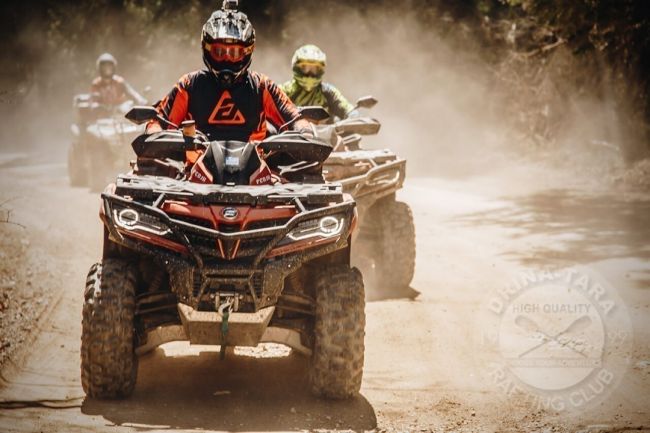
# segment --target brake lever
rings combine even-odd
[[[174,129],[179,129],[179,126],[171,122],[164,118],[159,114],[156,117],[157,120],[173,128]]]

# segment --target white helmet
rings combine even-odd
[[[117,61],[114,56],[109,53],[103,53],[97,58],[96,65],[97,69],[99,73],[102,77],[110,78],[114,74],[117,67]],[[111,70],[103,66],[107,64],[113,65]]]

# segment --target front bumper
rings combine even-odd
[[[198,311],[186,305],[178,304],[178,309],[182,324],[176,324],[160,326],[148,331],[144,343],[135,350],[138,355],[144,354],[165,343],[176,341],[188,341],[192,344],[217,345],[232,345],[253,347],[263,342],[271,342],[283,344],[305,355],[311,355],[311,349],[303,345],[299,331],[272,326],[268,326],[274,311],[274,307],[267,307],[255,313],[231,313],[229,319],[229,330],[224,340],[221,329],[223,319],[219,313]]]
[[[198,311],[191,307],[183,304],[178,304],[178,309],[182,324],[189,341],[193,344],[216,345],[223,345],[256,346],[259,342],[273,315],[275,307],[271,306],[261,309],[254,313],[244,313],[232,312],[229,317],[228,324],[228,332],[224,335],[221,331],[223,317],[219,312]]]
[[[284,185],[276,187],[227,187],[216,185],[189,185],[168,179],[152,180],[148,188],[136,182],[136,187],[128,190],[119,178],[116,194],[108,192],[102,194],[102,217],[112,240],[130,249],[154,256],[167,267],[172,288],[182,302],[197,309],[207,293],[223,290],[246,294],[244,301],[256,311],[275,304],[282,290],[285,277],[294,272],[305,262],[346,247],[356,217],[354,201],[346,200],[338,185],[298,186]],[[271,227],[227,233],[174,218],[161,209],[166,200],[182,200],[208,206],[213,203],[251,206],[294,205],[297,213],[283,224]],[[300,224],[319,219],[328,216],[341,217],[342,226],[338,236],[324,239],[315,239],[283,244],[288,234]],[[139,215],[156,221],[166,228],[164,235],[126,230],[116,222],[116,209],[127,209],[135,210]],[[218,252],[216,245],[248,245],[244,258]],[[121,196],[128,195],[131,199]]]

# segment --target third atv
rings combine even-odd
[[[359,117],[337,121],[332,124],[315,126],[319,136],[330,141],[334,146],[334,150],[323,165],[326,180],[341,183],[344,191],[352,195],[357,203],[360,219],[359,239],[356,241],[361,253],[355,255],[355,259],[368,280],[374,280],[374,286],[383,292],[392,293],[396,290],[407,288],[410,284],[414,274],[415,260],[415,230],[412,213],[409,205],[396,199],[396,191],[402,188],[405,177],[406,161],[388,149],[375,150],[363,149],[360,144],[363,135],[377,134],[381,125],[376,119],[368,117]],[[358,99],[356,108],[371,108],[378,102],[371,95]]]
[[[92,192],[100,192],[116,175],[129,167],[129,161],[134,157],[129,143],[144,131],[144,129],[127,121],[123,115],[133,107],[133,101],[129,100],[119,105],[107,105],[96,102],[94,95],[88,94],[75,95],[74,106],[77,112],[77,122],[70,127],[74,138],[68,150],[68,173],[71,186],[88,186]]]

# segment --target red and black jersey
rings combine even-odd
[[[144,99],[132,89],[125,79],[118,75],[114,75],[109,78],[96,77],[91,84],[91,93],[95,94],[96,101],[103,104],[112,105],[117,105],[129,99],[133,99],[135,103],[145,103]]]
[[[213,140],[229,140],[246,141],[261,140],[266,137],[266,120],[277,128],[300,115],[298,109],[277,85],[265,76],[257,72],[249,71],[239,80],[228,88],[222,86],[212,73],[204,69],[184,75],[168,95],[155,107],[164,118],[177,125],[186,120],[195,120],[197,128]]]

